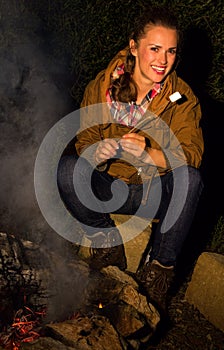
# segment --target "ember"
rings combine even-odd
[[[100,308],[103,308],[102,302],[101,304],[100,302],[98,307]]]
[[[44,311],[39,312],[31,310],[29,307],[25,306],[18,310],[15,315],[12,325],[7,327],[4,332],[0,336],[0,344],[4,349],[11,350],[19,350],[21,343],[25,343],[32,342],[39,338],[40,334],[38,332],[41,321],[41,319],[45,316],[46,312]]]

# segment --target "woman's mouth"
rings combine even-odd
[[[153,66],[155,65],[151,66],[154,72],[157,72],[155,73],[163,75],[165,72],[165,67],[157,66]]]

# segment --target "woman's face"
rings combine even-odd
[[[171,70],[176,58],[177,46],[177,30],[168,28],[161,26],[149,26],[146,35],[140,39],[137,46],[134,40],[130,40],[130,46],[132,54],[136,57],[136,62],[133,77],[138,85],[140,84],[149,85],[150,88],[154,83],[158,83],[162,82],[167,75]]]

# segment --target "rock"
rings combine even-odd
[[[124,284],[124,283],[132,286],[137,289],[138,288],[138,284],[137,283],[133,278],[132,276],[125,272],[114,266],[109,266],[107,267],[102,269],[101,271],[103,274],[105,276],[109,278],[113,279],[122,283],[123,286]]]
[[[135,217],[134,223],[133,225],[133,221],[129,221],[132,216],[128,215],[111,214],[112,219],[114,220],[121,234],[124,244],[125,252],[127,260],[127,270],[134,273],[136,272],[142,259],[149,241],[151,233],[151,222],[148,220],[139,217]],[[86,238],[84,238],[80,247],[79,252],[80,257],[85,259],[89,257],[90,253],[89,248],[92,242]],[[135,236],[134,232],[139,232]]]
[[[110,304],[104,308],[104,312],[108,317],[111,321],[113,325],[120,335],[126,338],[127,337],[131,337],[135,336],[135,333],[140,333],[140,332],[144,327],[145,329],[145,324],[143,319],[141,320],[140,316],[135,308],[131,305],[126,303],[118,302],[114,304]]]
[[[153,306],[147,302],[146,297],[141,294],[137,283],[130,274],[120,271],[118,267],[110,266],[99,271],[90,270],[88,265],[71,252],[66,258],[62,255],[27,241],[20,240],[14,236],[4,233],[0,233],[0,275],[1,279],[0,296],[2,303],[0,309],[1,320],[7,328],[2,337],[9,339],[8,334],[15,336],[16,332],[12,333],[12,324],[18,324],[25,315],[23,311],[29,306],[29,310],[33,310],[32,316],[36,311],[42,314],[40,324],[33,321],[33,326],[48,330],[44,336],[50,336],[66,345],[80,350],[91,349],[102,349],[106,338],[117,349],[122,349],[120,342],[128,348],[128,344],[137,349],[141,343],[149,340],[154,333],[160,320],[159,314]],[[19,339],[21,341],[32,337],[31,329],[25,329]],[[15,312],[17,316],[15,321]]]
[[[132,344],[132,349],[139,349],[140,344],[144,343],[150,339],[154,333],[160,320],[160,316],[156,309],[152,305],[148,303],[145,296],[141,295],[138,289],[138,285],[134,279],[128,274],[113,266],[108,266],[97,273],[96,271],[89,276],[90,282],[86,287],[88,294],[86,294],[86,306],[79,310],[82,316],[88,318],[88,325],[91,320],[89,315],[96,316],[96,317],[101,316],[105,317],[109,323],[119,335],[119,338],[123,345],[124,349],[128,348]],[[66,322],[65,328],[73,327],[69,321],[69,327]],[[71,346],[70,342],[65,343]],[[62,326],[62,323],[60,323],[60,330]]]
[[[64,319],[83,305],[88,297],[88,287],[91,291],[91,280],[89,277],[89,267],[82,260],[77,258],[72,249],[66,257],[53,251],[50,251],[43,246],[34,244],[28,241],[19,240],[16,236],[4,233],[0,233],[0,300],[1,298],[0,312],[1,322],[8,323],[12,318],[14,313],[25,303],[38,310],[47,309],[46,322]]]
[[[50,324],[46,326],[48,333],[55,339],[60,340],[60,342],[77,350],[104,350],[106,345],[106,350],[121,350],[123,349],[121,344],[117,333],[106,317],[98,315],[89,316],[81,316],[76,319],[68,321],[61,323]]]
[[[142,315],[147,319],[147,322],[153,332],[155,330],[160,320],[159,314],[153,305],[148,303],[146,297],[141,294],[134,288],[130,285],[126,285],[122,290],[120,294],[119,295],[119,300],[123,301],[132,306]]]
[[[193,305],[213,324],[218,328],[224,332],[224,299],[223,295],[224,291],[224,256],[220,254],[205,252],[203,252],[199,257],[195,266],[191,280],[186,291],[185,297],[188,302]]]
[[[121,336],[130,339],[137,339],[144,342],[150,339],[156,329],[160,319],[159,314],[155,307],[147,302],[146,297],[139,292],[137,283],[131,276],[121,271],[116,267],[109,266],[109,267],[102,269],[102,272],[107,278],[114,279],[118,282],[118,286],[115,290],[114,296],[110,298],[109,302],[104,304],[103,305],[102,313],[108,317],[115,328]],[[121,277],[126,275],[126,277]]]
[[[25,344],[21,343],[21,350],[28,350],[26,349],[33,350],[53,350],[51,349],[60,350],[71,350],[75,348],[69,347],[65,345],[59,341],[52,339],[54,338],[48,337],[42,337],[33,343],[29,343]]]
[[[141,344],[149,341],[155,331],[160,320],[159,314],[152,304],[148,303],[145,296],[140,294],[136,281],[130,276],[116,267],[109,266],[109,267],[102,269],[98,276],[96,274],[92,276],[92,291],[88,288],[89,293],[87,302],[90,307],[87,313],[87,309],[80,311],[80,315],[71,320],[63,322],[50,324],[46,325],[46,335],[50,336],[58,340],[67,346],[73,347],[77,350],[100,349],[105,349],[105,344],[107,344],[106,350],[115,349],[117,350],[130,348],[135,349],[139,349]],[[95,277],[95,285],[93,282]]]
[[[125,251],[127,259],[127,270],[134,273],[136,272],[138,268],[144,253],[149,241],[151,233],[151,227],[152,221],[146,220],[146,219],[135,216],[133,221],[129,221],[133,216],[125,215],[114,214],[110,216],[114,219],[114,220],[119,229],[123,239],[124,243]]]

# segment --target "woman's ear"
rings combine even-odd
[[[130,51],[133,56],[137,56],[136,44],[134,40],[132,38],[129,43]]]

